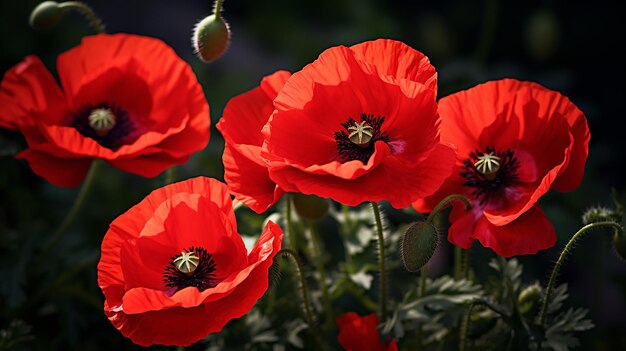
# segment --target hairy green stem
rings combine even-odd
[[[371,202],[372,209],[374,214],[378,243],[379,272],[379,279],[380,283],[379,287],[380,323],[385,323],[387,318],[387,288],[386,273],[385,250],[385,243],[384,234],[380,211],[379,205],[375,202]]]
[[[79,213],[91,188],[101,161],[97,159],[91,162],[92,163],[88,172],[84,180],[81,188],[70,210],[58,228],[53,234],[50,240],[44,249],[44,253],[51,251],[59,242],[63,235],[74,221]]]
[[[289,257],[295,265],[296,274],[298,275],[299,282],[298,286],[302,300],[303,310],[310,332],[318,346],[317,350],[324,350],[322,339],[318,331],[313,315],[310,297],[303,271],[302,261],[298,255],[294,250],[287,248],[281,250],[276,254],[280,257]]]
[[[88,20],[89,24],[97,33],[102,34],[106,32],[105,27],[102,21],[95,13],[91,7],[82,2],[74,1],[68,1],[66,2],[59,3],[58,7],[62,9],[74,10],[79,12],[84,15],[87,20]]]
[[[456,280],[460,280],[461,278],[462,273],[463,249],[460,247],[455,245],[454,248],[454,279]]]
[[[464,250],[463,250],[462,271],[461,278],[466,280],[469,279],[469,270],[471,262],[471,246],[470,249]]]
[[[316,267],[320,289],[322,293],[322,303],[324,312],[327,331],[331,329],[334,323],[334,319],[332,311],[332,307],[325,275],[324,263],[320,241],[315,230],[315,225],[312,221],[307,223],[309,235],[310,247],[310,252],[311,258]]]
[[[420,271],[420,282],[418,294],[418,298],[421,298],[425,296],[428,276],[428,264],[425,264]],[[421,322],[417,329],[417,345],[420,350],[425,346],[422,341],[423,337],[423,326]]]
[[[465,351],[467,348],[467,343],[469,331],[469,328],[471,320],[471,313],[474,306],[474,302],[470,302],[466,307],[461,326],[459,340],[459,351]]]
[[[567,255],[572,249],[574,244],[580,237],[591,229],[603,227],[613,227],[620,232],[622,228],[618,223],[610,221],[592,223],[584,226],[576,232],[566,245],[562,251],[553,269],[547,286],[539,316],[539,324],[543,326],[544,325],[547,312],[547,308],[556,279],[557,274]]]
[[[285,215],[286,231],[286,235],[288,243],[288,247],[293,250],[297,251],[297,243],[295,233],[293,229],[292,216],[291,217],[292,198],[292,194],[286,193],[284,199],[285,197],[285,212],[284,217]]]
[[[217,19],[221,17],[222,6],[223,0],[216,0],[214,7],[214,13]]]

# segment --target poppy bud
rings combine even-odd
[[[230,30],[228,25],[219,13],[216,13],[205,18],[195,26],[192,40],[195,51],[198,58],[205,62],[211,62],[221,57],[227,48],[230,37]]]
[[[406,231],[402,240],[400,249],[402,261],[406,269],[410,272],[417,272],[431,259],[437,247],[439,238],[436,228],[429,222],[424,221],[412,224]]]
[[[583,214],[582,219],[583,224],[586,225],[593,223],[599,222],[610,221],[618,223],[621,223],[622,218],[622,214],[620,211],[608,208],[602,207],[595,207],[589,209]]]
[[[49,29],[55,27],[59,23],[63,16],[63,11],[58,2],[50,1],[44,1],[35,8],[32,12],[29,21],[30,26],[36,29],[41,30]]]
[[[543,295],[543,290],[541,286],[537,283],[529,286],[522,290],[518,297],[519,309],[521,314],[524,314],[530,311],[535,306],[537,306]]]
[[[293,197],[293,201],[294,207],[298,216],[305,220],[314,221],[318,221],[322,219],[328,213],[329,205],[328,200],[312,195],[306,195],[297,193]]]

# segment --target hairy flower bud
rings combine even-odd
[[[610,221],[618,223],[621,223],[622,217],[622,213],[618,210],[616,210],[604,207],[594,207],[589,209],[583,214],[582,219],[583,224],[586,225],[593,223],[599,222]]]
[[[213,14],[200,21],[194,28],[192,41],[197,56],[204,62],[211,62],[221,57],[228,47],[230,36],[230,31],[229,27],[220,14]]]
[[[63,16],[63,9],[59,5],[59,3],[52,1],[44,1],[35,8],[32,12],[30,16],[29,22],[30,26],[36,29],[40,30],[49,29],[55,27],[59,23]]]
[[[426,221],[413,223],[406,231],[401,243],[401,255],[402,261],[408,272],[418,272],[433,256],[438,244],[438,234],[436,228],[430,223]]]

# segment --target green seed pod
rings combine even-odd
[[[400,249],[402,261],[408,272],[417,272],[431,259],[437,247],[439,239],[436,228],[429,222],[424,221],[412,224],[406,231],[402,240]]]
[[[197,56],[203,61],[209,63],[221,57],[228,47],[230,36],[230,30],[228,25],[224,20],[221,15],[217,16],[214,14],[205,18],[194,27],[192,42]]]
[[[328,200],[313,195],[295,194],[293,196],[293,204],[296,212],[300,218],[311,221],[318,221],[324,218],[328,212],[329,208],[329,204]]]
[[[30,16],[29,23],[31,27],[35,29],[42,30],[49,29],[55,27],[61,20],[63,16],[63,9],[59,5],[59,3],[52,1],[44,1],[35,8],[32,12]]]

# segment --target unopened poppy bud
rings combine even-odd
[[[29,22],[30,26],[36,29],[40,30],[49,29],[55,27],[59,23],[63,16],[63,11],[58,2],[50,1],[44,1],[36,7],[32,12],[30,16]]]
[[[529,286],[522,290],[518,297],[519,308],[522,315],[530,311],[533,307],[537,306],[542,297],[543,291],[542,287],[537,283]]]
[[[406,231],[402,240],[400,249],[402,261],[408,272],[418,272],[432,257],[437,247],[439,238],[436,228],[430,223],[426,221],[413,223]]]
[[[595,207],[589,209],[583,214],[582,219],[583,224],[586,225],[593,223],[600,222],[610,221],[618,223],[621,223],[622,215],[620,211],[604,207]]]
[[[228,25],[224,20],[220,14],[214,14],[205,18],[195,26],[192,39],[196,54],[204,62],[211,62],[221,57],[227,48],[230,37],[230,30]]]
[[[329,205],[328,200],[313,195],[295,194],[294,193],[293,200],[294,207],[298,216],[306,220],[313,221],[317,221],[322,219],[328,213]]]

